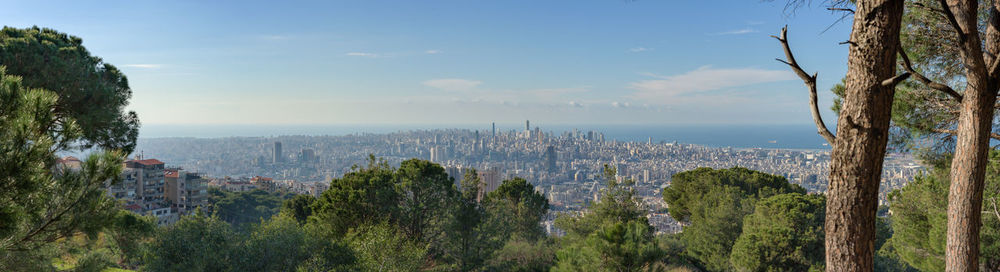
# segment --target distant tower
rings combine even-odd
[[[547,147],[545,154],[544,163],[545,161],[545,168],[547,171],[554,172],[558,170],[556,166],[556,153],[554,148],[555,147],[551,145]]]
[[[299,158],[300,162],[305,163],[309,163],[314,162],[316,161],[315,152],[313,149],[302,149]]]
[[[274,141],[273,152],[273,162],[275,163],[279,163],[283,161],[282,152],[282,146],[281,142],[276,141],[275,143]]]
[[[477,201],[481,201],[488,193],[493,191],[497,189],[501,184],[500,173],[498,167],[487,167],[486,169],[477,172],[479,178],[481,182],[480,185],[480,189],[477,195]]]
[[[493,122],[492,125],[492,138],[495,138],[496,136],[496,129],[495,122]]]
[[[526,120],[525,132],[526,131],[530,131],[530,120]]]

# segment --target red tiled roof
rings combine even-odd
[[[132,205],[127,205],[125,208],[129,210],[136,211],[137,211],[141,210],[141,206],[137,204],[130,204]]]
[[[174,178],[178,178],[179,176],[179,172],[177,171],[169,170],[165,170],[164,173],[165,173],[164,176],[167,177]]]
[[[144,165],[155,165],[164,164],[164,163],[156,159],[146,159],[144,160],[133,160],[132,162],[138,163]]]
[[[274,179],[270,178],[258,176],[256,176],[251,179],[254,181],[259,181],[257,180],[264,181],[271,181]]]

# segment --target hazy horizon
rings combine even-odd
[[[807,149],[830,149],[816,132],[814,124],[774,124],[770,125],[742,124],[713,125],[709,124],[669,125],[580,124],[566,125],[554,125],[531,122],[531,129],[537,128],[546,133],[550,132],[557,136],[565,132],[576,130],[580,132],[595,131],[603,133],[607,141],[615,140],[636,142],[661,141],[703,145],[717,147]],[[355,134],[385,134],[401,132],[458,129],[488,131],[492,130],[491,123],[483,124],[430,126],[424,125],[321,125],[308,126],[294,125],[153,125],[140,128],[140,139],[175,138],[189,138],[212,139],[236,137],[262,137],[269,138],[299,136],[339,136]],[[524,131],[524,124],[501,124],[497,123],[497,132]]]

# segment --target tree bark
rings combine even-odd
[[[903,8],[903,0],[858,0],[851,34],[845,95],[837,126],[836,142],[833,146],[825,226],[826,238],[826,271],[873,271],[875,227],[879,186],[888,136],[888,132],[895,86],[881,83],[894,77],[896,70],[895,66]]]
[[[947,209],[946,271],[977,271],[979,267],[979,232],[981,223],[982,199],[988,152],[996,99],[996,82],[991,79],[989,63],[993,63],[996,57],[992,54],[983,54],[980,37],[977,28],[978,0],[948,0],[944,9],[952,13],[958,28],[959,36],[960,56],[966,69],[966,89],[963,98],[957,127],[955,152],[951,167],[951,179]],[[996,40],[997,30],[992,22],[988,27],[987,51],[996,52],[997,44],[989,40]],[[991,17],[996,16],[996,11],[992,10]]]

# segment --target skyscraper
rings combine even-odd
[[[299,159],[300,162],[305,163],[309,163],[314,162],[316,161],[315,152],[313,149],[303,149],[300,154]]]
[[[481,201],[485,196],[487,194],[495,190],[500,186],[502,182],[500,178],[500,170],[496,167],[488,167],[485,169],[477,172],[482,186],[478,193],[477,201]]]
[[[279,163],[283,161],[282,152],[282,146],[281,142],[276,141],[275,143],[274,141],[273,152],[273,163]]]
[[[525,132],[526,131],[530,131],[530,120],[526,120]]]
[[[544,167],[547,171],[554,172],[558,170],[556,166],[556,153],[554,147],[555,146],[549,145],[546,150],[545,154],[544,163],[545,163]]]

